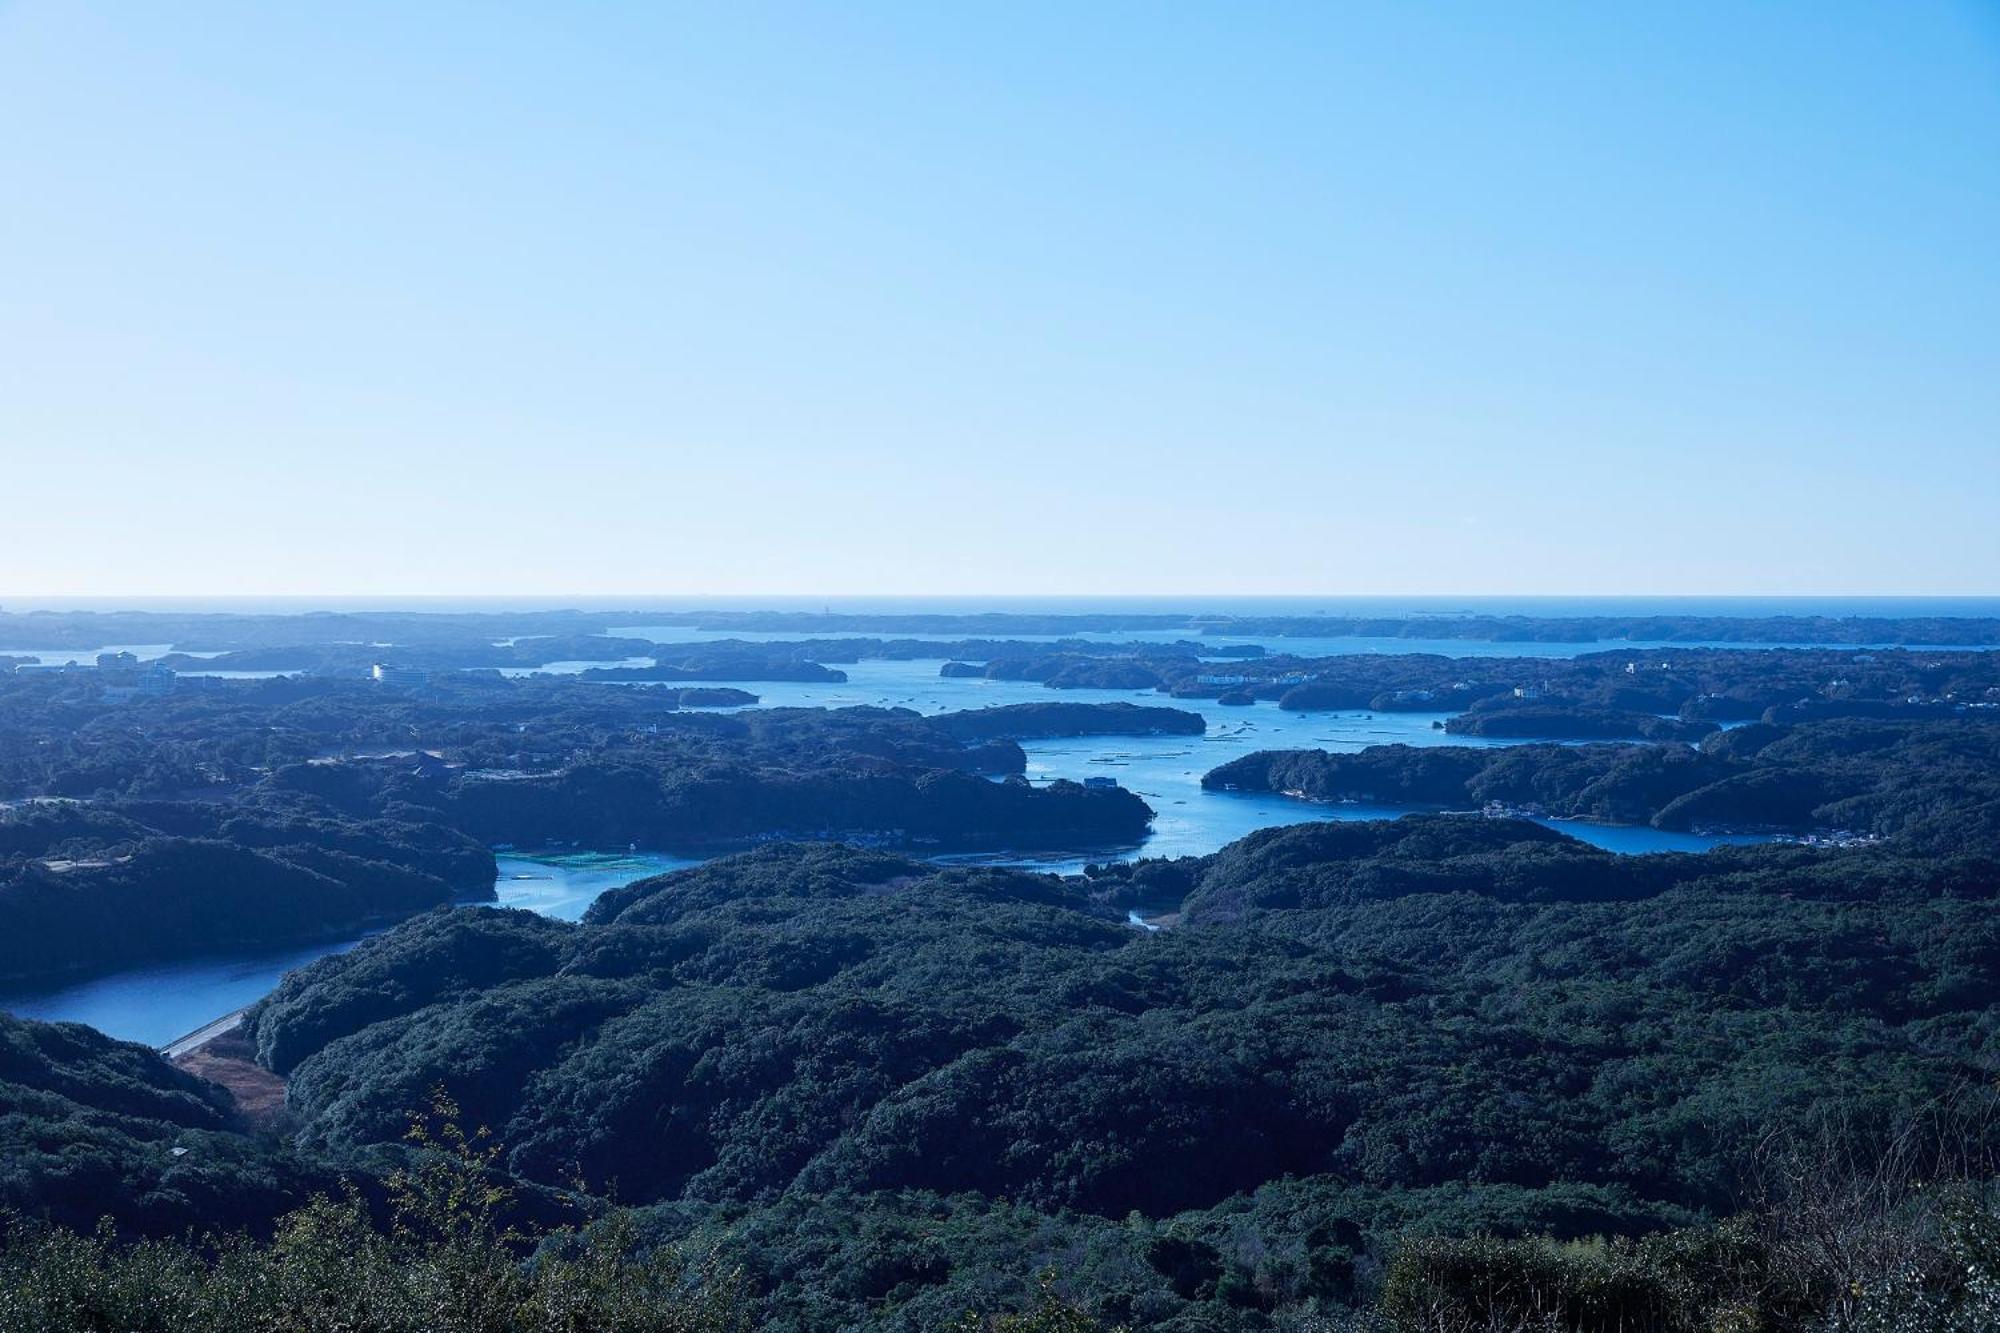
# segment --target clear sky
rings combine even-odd
[[[1884,593],[2000,593],[2000,4],[1987,3],[1441,4],[1030,3],[804,4],[90,3],[0,3],[0,595],[208,593]]]

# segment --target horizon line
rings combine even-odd
[[[602,603],[627,599],[650,601],[748,602],[763,599],[795,603],[819,601],[937,601],[1162,602],[1178,600],[1298,601],[1704,601],[1711,602],[2000,601],[2000,592],[1707,592],[1673,591],[1622,593],[1580,592],[1148,592],[1076,593],[1048,591],[982,592],[781,592],[647,592],[627,590],[611,592],[568,591],[442,592],[338,592],[0,593],[0,614],[9,611],[12,604],[202,602],[510,601],[554,602],[569,599]]]

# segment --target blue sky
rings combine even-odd
[[[1994,593],[2000,578],[2000,4],[882,4],[822,5],[87,4],[0,5],[0,594],[772,593]]]

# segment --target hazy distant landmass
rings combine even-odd
[[[483,655],[456,665],[531,665],[619,651],[618,657],[646,651],[650,641],[604,639],[617,629],[643,625],[717,633],[785,634],[807,639],[838,635],[983,638],[1128,633],[1179,633],[1191,638],[1243,636],[1453,639],[1498,642],[1586,643],[1611,641],[2000,646],[2000,606],[1985,599],[1966,599],[1983,613],[1953,614],[1916,599],[1889,602],[1891,614],[1870,614],[1868,600],[1826,611],[1804,598],[1792,610],[1568,613],[1491,613],[1443,610],[1418,614],[1271,614],[1251,603],[1236,610],[1049,612],[954,610],[915,612],[593,609],[441,611],[351,610],[297,614],[169,611],[0,610],[0,648],[89,648],[112,643],[167,643],[184,652],[343,647],[358,650],[382,643],[414,651],[446,650]]]

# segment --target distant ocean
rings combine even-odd
[[[0,597],[0,610],[18,612],[39,610],[201,612],[272,614],[379,610],[461,612],[554,610],[741,611],[831,611],[850,614],[1185,614],[1191,616],[1307,616],[1402,617],[1475,615],[1548,617],[1688,615],[1725,616],[2000,617],[2000,596],[1366,596],[1188,596],[781,596],[777,595],[545,596],[158,597],[62,598]]]

